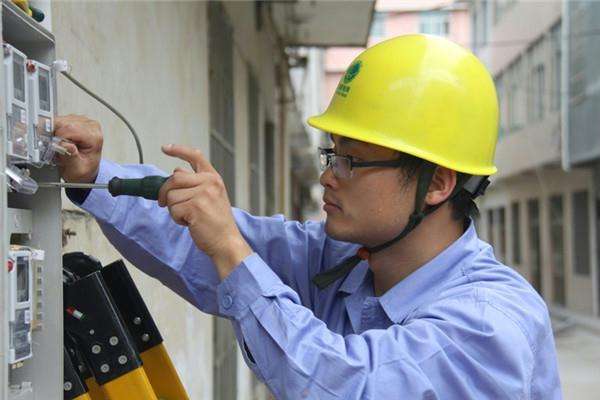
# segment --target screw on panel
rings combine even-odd
[[[123,365],[127,363],[127,357],[124,355],[122,355],[118,357],[118,360],[119,364]]]
[[[149,335],[145,333],[146,334],[141,335],[143,336],[141,337],[143,342],[148,342],[150,340],[150,336]]]
[[[100,367],[100,369],[102,373],[106,373],[109,372],[110,368],[108,364],[102,364]]]
[[[64,384],[64,391],[68,391],[72,390],[73,386],[71,382],[69,381],[65,381]]]
[[[119,343],[119,339],[115,336],[112,336],[109,340],[110,345],[115,346]]]
[[[94,354],[99,354],[101,351],[101,346],[97,345],[93,345],[91,350],[92,350],[93,355]]]
[[[133,323],[136,325],[140,325],[141,323],[141,319],[140,317],[136,317],[133,319]]]

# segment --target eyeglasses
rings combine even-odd
[[[403,165],[403,160],[399,159],[394,160],[380,161],[358,162],[354,160],[352,156],[343,156],[335,154],[334,149],[330,148],[319,148],[320,166],[322,171],[324,171],[331,166],[333,174],[336,178],[347,179],[352,178],[354,168],[371,167],[387,167],[396,168]]]

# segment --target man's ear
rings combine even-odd
[[[448,199],[448,197],[452,194],[457,182],[457,176],[456,171],[443,167],[438,166],[435,172],[427,194],[425,198],[425,205],[434,206]]]

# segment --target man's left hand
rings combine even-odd
[[[189,163],[193,171],[180,168],[175,169],[173,174],[162,187],[159,193],[158,204],[162,207],[168,207],[170,214],[176,223],[188,227],[191,235],[197,247],[211,257],[216,266],[219,276],[223,279],[253,251],[242,236],[234,220],[228,195],[222,178],[209,162],[204,157],[200,150],[180,145],[166,145],[162,147],[164,153],[170,156],[179,158]]]

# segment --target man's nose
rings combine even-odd
[[[337,179],[334,175],[331,167],[327,167],[322,173],[320,177],[320,183],[323,187],[328,188],[335,189],[338,187],[338,183]]]

